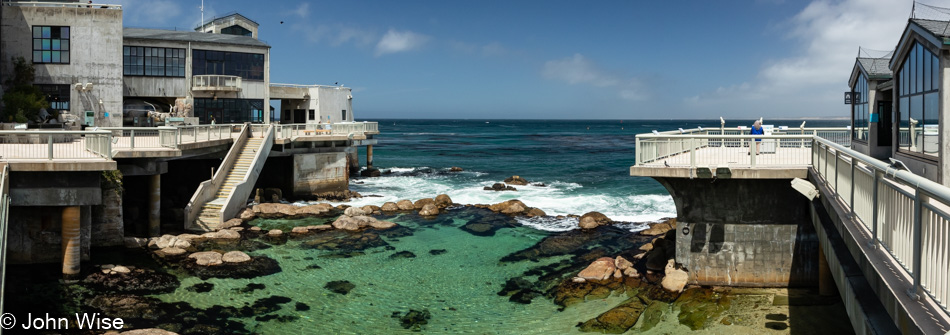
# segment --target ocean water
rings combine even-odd
[[[427,198],[446,193],[457,203],[472,204],[489,204],[511,199],[518,199],[551,215],[583,214],[590,211],[598,211],[618,222],[646,222],[675,216],[675,206],[667,191],[657,182],[650,178],[629,176],[629,169],[635,162],[635,134],[700,127],[719,128],[719,120],[421,120],[390,119],[379,121],[378,145],[374,146],[374,167],[392,172],[379,178],[354,179],[349,188],[365,195],[380,195],[351,201],[351,205],[380,205],[386,201]],[[547,186],[516,186],[517,192],[484,191],[483,188],[513,175],[519,175],[534,183],[542,183]],[[534,219],[521,222],[540,230],[563,231],[576,227],[576,220]],[[842,127],[847,125],[847,120],[808,120],[807,127]],[[798,127],[802,120],[765,120],[767,125]],[[726,122],[726,127],[751,126],[753,119]],[[447,172],[454,165],[466,170],[460,173]],[[360,163],[365,166],[365,151],[360,151]]]

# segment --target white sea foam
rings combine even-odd
[[[517,198],[529,206],[540,208],[550,216],[575,214],[580,215],[592,211],[602,212],[614,221],[629,222],[648,222],[676,216],[675,206],[670,195],[645,195],[633,194],[622,196],[613,196],[605,194],[591,194],[583,191],[583,186],[572,182],[554,181],[548,182],[546,186],[515,186],[519,191],[486,191],[482,189],[497,181],[470,178],[471,174],[463,177],[452,174],[442,175],[404,175],[423,168],[389,168],[400,173],[389,176],[359,179],[362,184],[351,184],[350,189],[363,194],[364,198],[354,199],[345,203],[352,206],[379,205],[389,201],[396,202],[403,199],[415,200],[432,197],[439,194],[447,194],[458,204],[493,204]],[[541,230],[560,231],[572,229],[577,226],[577,219],[569,219],[557,220],[552,218],[543,220],[521,219],[522,224]],[[638,230],[642,227],[631,225],[628,229]]]

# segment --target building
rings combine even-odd
[[[890,55],[875,58],[867,57],[861,57],[863,52],[859,51],[859,56],[856,60],[849,82],[853,98],[852,109],[852,148],[867,155],[884,160],[891,155],[892,101],[892,92],[893,86],[892,75],[888,66]]]

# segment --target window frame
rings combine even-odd
[[[869,116],[869,107],[870,103],[868,99],[869,93],[869,82],[866,75],[861,71],[851,90],[852,94],[858,93],[858,100],[851,103],[851,140],[867,144],[869,140],[870,119]],[[865,131],[864,138],[857,138],[858,130],[863,127]]]
[[[936,111],[937,116],[935,125],[939,127],[940,123],[940,83],[939,79],[940,67],[939,52],[935,52],[928,44],[915,38],[896,72],[898,79],[894,81],[902,87],[895,90],[896,98],[895,124],[897,128],[897,152],[913,157],[932,162],[937,162],[940,158],[940,148],[942,144],[938,132],[937,153],[933,154],[924,152],[923,143],[918,144],[920,151],[911,151],[909,141],[905,147],[901,142],[900,133],[905,121],[909,131],[910,119],[915,109],[915,100],[921,101],[919,122],[923,123],[920,128],[930,124],[925,122],[928,110]],[[936,108],[927,105],[928,95],[936,95]],[[929,70],[931,82],[928,90],[924,90],[929,86],[923,83],[927,76],[923,74]],[[928,55],[930,59],[925,61]],[[912,137],[915,134],[907,134]],[[905,105],[903,99],[907,100]]]
[[[72,59],[71,54],[72,45],[71,41],[72,31],[71,26],[55,26],[35,25],[31,27],[31,45],[32,49],[31,58],[33,64],[63,64],[67,65],[71,64]],[[60,52],[60,61],[52,61],[52,52]],[[50,37],[44,37],[42,33],[43,28],[50,28]],[[50,52],[50,61],[43,61],[43,52]],[[53,28],[58,28],[59,38],[53,38]],[[62,38],[62,28],[66,28],[66,37]],[[53,47],[57,43],[60,49],[54,51]],[[44,45],[44,41],[49,41],[49,49]],[[63,63],[62,58],[65,54],[67,60]],[[39,37],[37,37],[36,29],[40,29]],[[66,46],[63,48],[63,41],[66,41]],[[37,47],[37,41],[39,41],[39,50]],[[41,56],[37,59],[37,52]]]
[[[152,77],[185,78],[185,65],[187,61],[187,54],[186,49],[182,48],[151,47],[134,45],[123,45],[123,76]],[[141,60],[140,64],[128,64],[134,60]],[[174,65],[173,60],[180,60],[179,65]],[[172,75],[168,75],[170,70],[174,72]],[[139,54],[132,55],[132,50]],[[157,62],[161,65],[151,64]],[[180,53],[180,57],[174,56]],[[133,72],[128,70],[138,70]],[[127,55],[126,50],[130,51]]]

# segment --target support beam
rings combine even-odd
[[[156,237],[160,236],[161,230],[160,203],[161,204],[161,174],[156,174],[151,176],[151,179],[149,193],[149,204],[148,227],[149,236]]]
[[[818,268],[819,273],[818,278],[819,295],[824,296],[834,296],[838,294],[836,285],[824,252],[824,247],[819,243]]]
[[[372,169],[373,167],[373,146],[368,144],[367,149],[367,169]]]
[[[68,278],[80,275],[81,252],[80,229],[80,206],[72,206],[63,208],[61,229],[62,241],[63,265],[62,271],[64,276]]]

